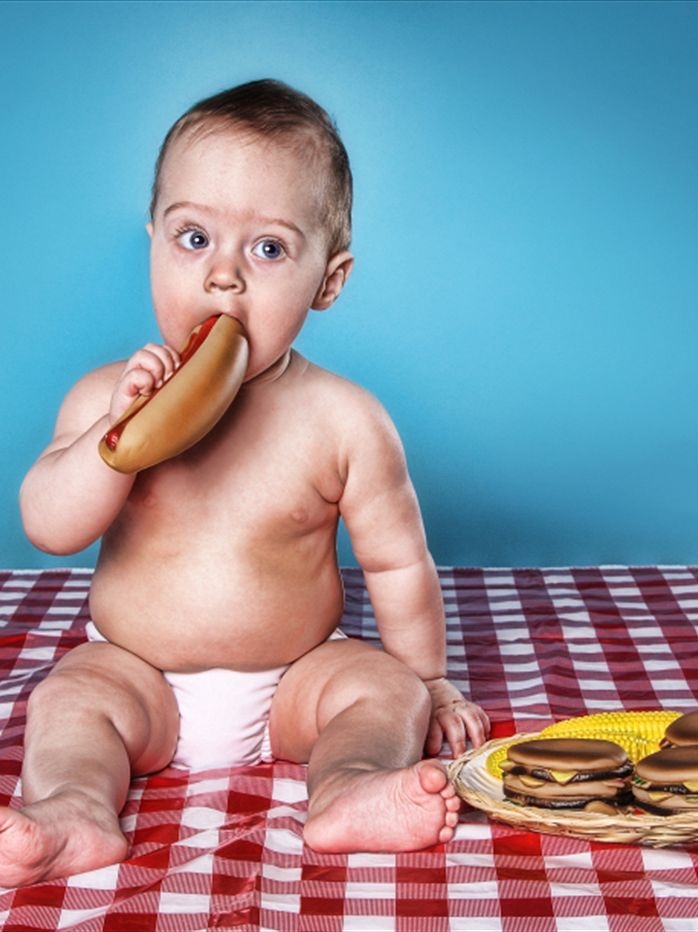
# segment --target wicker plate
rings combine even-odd
[[[577,837],[604,842],[635,843],[655,847],[698,844],[698,814],[678,814],[666,816],[656,816],[633,809],[621,810],[612,815],[574,811],[557,811],[519,805],[504,799],[501,781],[493,777],[486,768],[487,758],[492,752],[517,740],[537,738],[539,734],[521,734],[490,741],[453,761],[449,768],[449,774],[459,796],[473,807],[485,811],[493,820],[531,831]]]

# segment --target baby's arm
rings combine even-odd
[[[401,442],[390,419],[374,399],[367,399],[363,424],[355,424],[350,434],[353,446],[345,455],[346,479],[340,509],[350,535],[355,555],[363,570],[384,648],[418,674],[425,683],[432,697],[432,718],[426,746],[428,754],[437,754],[445,735],[455,756],[464,752],[466,734],[475,746],[484,742],[489,730],[488,718],[479,706],[466,700],[446,678],[445,622],[442,595],[437,572],[427,546],[417,499],[408,474]]]
[[[98,454],[98,441],[139,394],[148,394],[172,374],[180,359],[171,348],[150,344],[134,354],[127,363],[110,365],[87,375],[69,392],[60,409],[52,441],[29,471],[20,490],[20,504],[26,533],[34,545],[48,552],[59,554],[71,553],[90,545],[104,533],[121,510],[135,479],[134,475],[122,475],[106,465]]]

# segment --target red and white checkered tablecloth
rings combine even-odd
[[[615,932],[694,932],[698,927],[698,849],[654,849],[535,834],[489,822],[484,814],[465,807],[454,842],[422,852],[396,855],[318,855],[304,846],[301,835],[306,803],[303,767],[281,764],[188,774],[172,770],[133,783],[122,821],[133,848],[126,863],[21,890],[0,890],[0,927],[7,932],[202,932],[206,930],[267,930],[316,932],[575,932],[582,929]],[[497,735],[539,729],[554,720],[610,709],[668,708],[685,711],[698,706],[698,569],[683,567],[516,570],[440,569],[446,602],[450,677],[491,714]],[[83,641],[89,570],[0,572],[0,803],[16,805],[27,696],[64,652]],[[343,626],[349,635],[378,639],[360,572],[345,570],[346,610]]]

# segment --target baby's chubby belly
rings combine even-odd
[[[252,575],[247,567],[216,560],[205,562],[199,559],[160,566],[130,566],[101,564],[95,574],[90,596],[91,615],[99,630],[109,641],[131,651],[159,669],[184,672],[219,667],[241,670],[265,669],[289,663],[325,640],[340,621],[343,602],[342,584],[337,567],[330,561],[312,576]]]
[[[189,671],[218,667],[242,670],[265,669],[289,663],[324,641],[341,620],[344,592],[335,556],[336,508],[291,508],[284,517],[273,513],[249,522],[238,513],[235,521],[219,509],[191,521],[187,507],[167,516],[146,510],[137,499],[105,536],[90,593],[90,611],[99,631],[110,641],[133,652],[162,670]]]

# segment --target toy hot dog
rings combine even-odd
[[[98,452],[109,466],[122,473],[132,473],[149,467],[180,454],[201,440],[221,418],[237,394],[245,375],[249,353],[248,342],[242,326],[237,320],[226,315],[214,315],[193,329],[180,356],[180,366],[164,384],[150,395],[139,397],[101,439]]]

